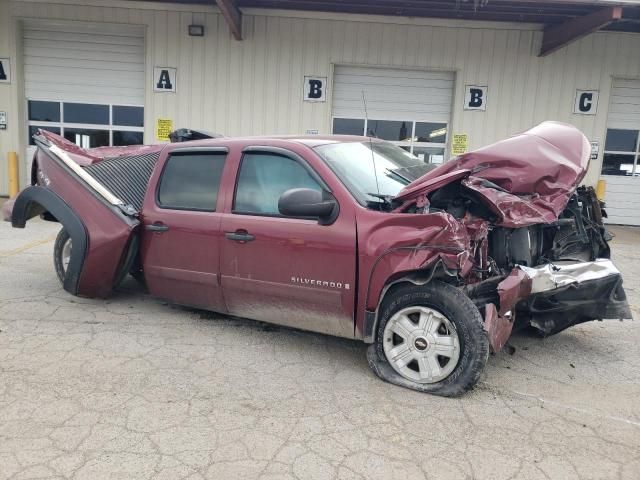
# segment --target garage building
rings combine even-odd
[[[0,0],[0,194],[7,195],[7,152],[18,151],[22,186],[28,182],[32,134],[38,127],[51,130],[84,147],[162,142],[172,128],[189,127],[231,135],[350,133],[372,135],[392,141],[429,162],[439,163],[547,120],[567,121],[581,129],[593,144],[593,158],[585,183],[593,185],[601,178],[607,181],[606,199],[612,223],[640,225],[640,8],[638,1],[522,0],[388,0],[339,2],[335,0],[194,0],[190,1]]]

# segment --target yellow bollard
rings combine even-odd
[[[19,174],[18,157],[16,152],[8,152],[8,172],[9,192],[9,196],[12,197],[16,195],[19,191]]]
[[[606,189],[606,181],[604,180],[600,180],[597,182],[596,191],[596,195],[598,199],[598,200],[603,201],[605,197]]]

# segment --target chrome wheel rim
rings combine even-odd
[[[436,310],[422,306],[415,306],[402,309],[393,315],[386,324],[383,334],[383,344],[385,356],[394,370],[405,378],[418,383],[435,383],[444,379],[452,373],[458,363],[460,355],[460,342],[455,326],[446,316]]]
[[[67,274],[66,273],[70,261],[72,249],[72,242],[71,238],[68,238],[63,245],[62,250],[61,258],[62,262],[63,273]]]

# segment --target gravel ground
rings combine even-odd
[[[410,391],[378,381],[367,367],[364,344],[166,305],[146,295],[132,280],[108,301],[76,298],[61,290],[54,272],[51,253],[58,225],[32,220],[25,230],[14,230],[2,222],[0,230],[0,479],[50,478],[115,479],[395,479],[574,479],[640,479],[640,323],[612,321],[587,323],[545,340],[522,334],[511,339],[516,353],[492,355],[479,387],[461,399],[444,399]],[[636,319],[640,318],[640,229],[615,228],[614,258],[625,277],[625,284]]]

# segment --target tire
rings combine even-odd
[[[477,383],[486,364],[489,353],[489,343],[480,312],[471,300],[458,289],[443,282],[434,281],[425,285],[408,285],[391,292],[383,301],[375,343],[371,346],[368,353],[370,365],[378,376],[392,383],[423,392],[444,396],[458,396],[473,388]]]
[[[66,259],[67,252],[70,257],[71,241],[70,236],[63,227],[59,232],[55,240],[53,257],[55,270],[61,284],[63,284],[66,276],[66,267],[68,263]]]

